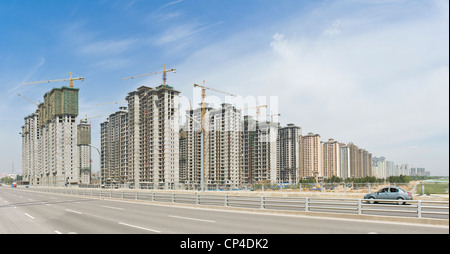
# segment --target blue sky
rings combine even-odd
[[[21,172],[21,139],[19,133],[23,124],[23,117],[35,111],[35,106],[15,94],[19,93],[36,102],[42,101],[44,92],[67,84],[57,83],[21,86],[23,82],[68,78],[68,71],[85,78],[85,82],[75,82],[75,86],[80,88],[80,116],[94,116],[112,113],[118,109],[118,105],[95,106],[103,102],[124,101],[126,95],[141,85],[156,86],[161,83],[161,75],[155,75],[133,80],[119,81],[125,77],[162,70],[163,63],[169,68],[176,68],[178,72],[168,74],[168,83],[178,90],[195,105],[199,102],[199,91],[193,88],[193,84],[205,81],[212,87],[242,96],[259,98],[272,106],[271,111],[279,111],[281,124],[294,123],[303,128],[303,134],[311,132],[320,134],[323,141],[332,138],[344,143],[353,142],[378,157],[383,156],[398,164],[407,163],[412,167],[423,167],[435,174],[448,175],[449,167],[449,110],[449,5],[447,0],[342,0],[338,1],[260,0],[128,0],[69,1],[65,0],[24,0],[20,1],[2,0],[0,6],[0,91],[4,98],[0,103],[0,140],[0,173],[11,172],[12,161],[16,172]],[[99,125],[104,118],[91,119],[93,131],[93,146],[100,146]],[[217,93],[208,93],[208,101],[218,103],[226,98]],[[93,152],[94,170],[99,169],[98,158]],[[279,99],[275,102],[268,100],[271,96]]]

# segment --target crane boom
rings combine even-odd
[[[57,82],[61,82],[68,81],[70,82],[70,87],[73,88],[73,81],[78,81],[76,80],[84,81],[84,79],[83,77],[77,78],[73,78],[72,76],[72,72],[69,72],[70,76],[70,78],[68,79],[59,79],[55,80],[39,81],[24,83],[21,84],[23,85],[27,85],[43,83]]]
[[[259,123],[259,117],[261,112],[261,108],[268,108],[268,106],[266,105],[261,105],[260,107],[259,102],[258,100],[257,105],[257,107],[244,108],[240,108],[240,110],[245,109],[257,109],[257,120]]]
[[[204,88],[210,90],[225,94],[235,97],[236,97],[236,95],[226,92],[218,90],[213,88],[206,87]]]
[[[146,76],[158,74],[162,73],[163,75],[163,85],[166,86],[167,77],[167,73],[169,72],[173,72],[176,73],[176,69],[174,69],[166,70],[165,66],[164,64],[163,71],[149,73],[143,74],[138,75],[121,79],[121,80],[125,80],[138,78]]]
[[[39,104],[33,101],[22,95],[18,93],[16,94],[21,97],[34,104],[37,106],[39,106]]]

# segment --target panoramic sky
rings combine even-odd
[[[121,104],[101,104],[124,101],[127,94],[143,85],[155,87],[161,84],[161,74],[121,81],[122,78],[147,73],[162,71],[164,66],[177,69],[176,73],[168,73],[168,83],[181,93],[181,113],[188,108],[188,100],[195,109],[200,101],[200,91],[192,85],[206,81],[206,85],[245,98],[257,98],[261,105],[269,105],[268,110],[262,109],[261,118],[277,113],[282,116],[273,118],[284,126],[291,122],[301,127],[304,135],[310,132],[320,135],[323,142],[331,138],[344,143],[351,142],[369,151],[375,157],[383,157],[398,164],[408,163],[409,167],[424,167],[434,175],[449,175],[449,0],[213,0],[20,0],[1,0],[0,5],[0,139],[0,173],[21,173],[21,127],[24,122],[23,118],[35,111],[36,106],[23,98],[18,93],[35,102],[43,101],[43,95],[54,87],[68,86],[67,82],[25,85],[21,83],[45,80],[66,79],[72,71],[75,77],[85,77],[85,82],[75,81],[75,87],[79,87],[80,117],[105,115],[115,112]],[[100,148],[100,123],[106,120],[107,116],[89,119],[92,125],[92,144]],[[207,90],[207,101],[217,106],[227,100],[224,94]],[[94,149],[92,153],[94,171],[99,171],[99,157]]]

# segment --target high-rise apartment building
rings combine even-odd
[[[328,142],[322,142],[321,144],[322,150],[321,148],[322,158],[322,176],[325,178],[329,178],[333,176],[341,177],[340,162],[340,147],[338,142],[333,139],[329,138]]]
[[[265,181],[269,181],[270,183],[275,184],[277,180],[277,139],[279,123],[267,122],[259,122],[253,119],[249,116],[244,116],[244,122],[242,135],[243,139],[242,147],[243,151],[243,158],[241,174],[242,184],[252,184]]]
[[[77,127],[78,128],[77,137],[78,154],[79,158],[80,178],[80,184],[91,184],[91,172],[92,168],[91,163],[91,126],[86,119],[82,119]]]
[[[205,105],[204,129],[205,127],[204,144],[204,185],[209,188],[235,188],[240,186],[241,182],[242,154],[242,136],[241,111],[229,104],[223,103],[220,108],[214,109]],[[186,122],[184,129],[186,132],[186,141],[187,152],[185,153],[186,159],[186,172],[182,173],[185,177],[185,184],[190,188],[198,188],[201,184],[201,160],[202,156],[201,147],[201,130],[202,108],[192,110],[188,110]]]
[[[373,157],[372,160],[372,175],[378,178],[385,178],[387,177],[386,170],[386,161],[385,157]]]
[[[81,152],[79,151],[77,118],[78,114],[78,88],[63,87],[53,89],[44,95],[44,102],[39,105],[37,112],[25,118],[25,123],[22,129],[22,151],[24,180],[30,184],[48,186],[60,186],[77,185],[81,183],[85,183],[86,178],[81,179],[81,168],[86,166],[85,161],[81,156],[89,156],[87,151]]]
[[[302,179],[316,177],[323,177],[322,160],[323,160],[322,155],[322,148],[319,134],[309,133],[305,136],[300,136],[300,146],[299,155],[301,158],[301,165],[300,176]]]
[[[129,126],[128,117],[128,112],[126,107],[120,107],[119,111],[111,114],[105,122],[101,123],[101,164],[102,184],[108,187],[117,187],[123,185],[127,185],[134,184],[134,179],[129,178],[128,165],[128,130]]]
[[[350,173],[350,177],[354,177],[358,178],[361,177],[372,176],[372,156],[369,152],[364,149],[362,149],[352,143],[347,144],[349,151],[349,161]]]
[[[350,155],[349,148],[346,144],[342,143],[339,143],[339,150],[340,156],[339,154],[340,172],[340,177],[344,179],[349,178],[351,174],[350,173]]]
[[[179,182],[179,114],[178,109],[179,91],[174,90],[173,87],[166,85],[160,85],[154,89],[146,86],[139,87],[136,91],[130,92],[126,98],[128,102],[129,141],[128,144],[128,177],[134,179],[133,188],[158,188],[171,189],[176,188]]]
[[[277,143],[277,183],[286,183],[295,184],[299,182],[300,172],[299,173],[300,167],[299,144],[300,146],[299,138],[301,135],[301,128],[293,124],[289,124],[285,127],[279,128],[278,132]]]
[[[38,110],[36,112],[24,118],[25,122],[22,128],[22,167],[23,181],[32,185],[39,185],[41,179],[42,169],[42,165],[40,155],[40,130],[38,127]]]

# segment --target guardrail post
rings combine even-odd
[[[361,199],[358,199],[357,209],[358,215],[361,215],[362,213]]]
[[[196,193],[196,205],[199,205],[200,203],[200,198],[198,193]]]
[[[135,199],[138,200],[138,192],[136,192]]]
[[[155,193],[153,191],[152,196],[152,201],[155,201]]]
[[[224,206],[227,207],[228,205],[228,195],[225,195],[224,200]]]
[[[172,203],[175,203],[175,193],[172,193]]]
[[[305,211],[308,212],[309,210],[309,197],[305,197]]]
[[[421,200],[418,200],[417,205],[418,218],[422,218],[422,207]]]
[[[261,209],[265,209],[265,197],[263,196],[261,196],[261,202],[260,207]]]

